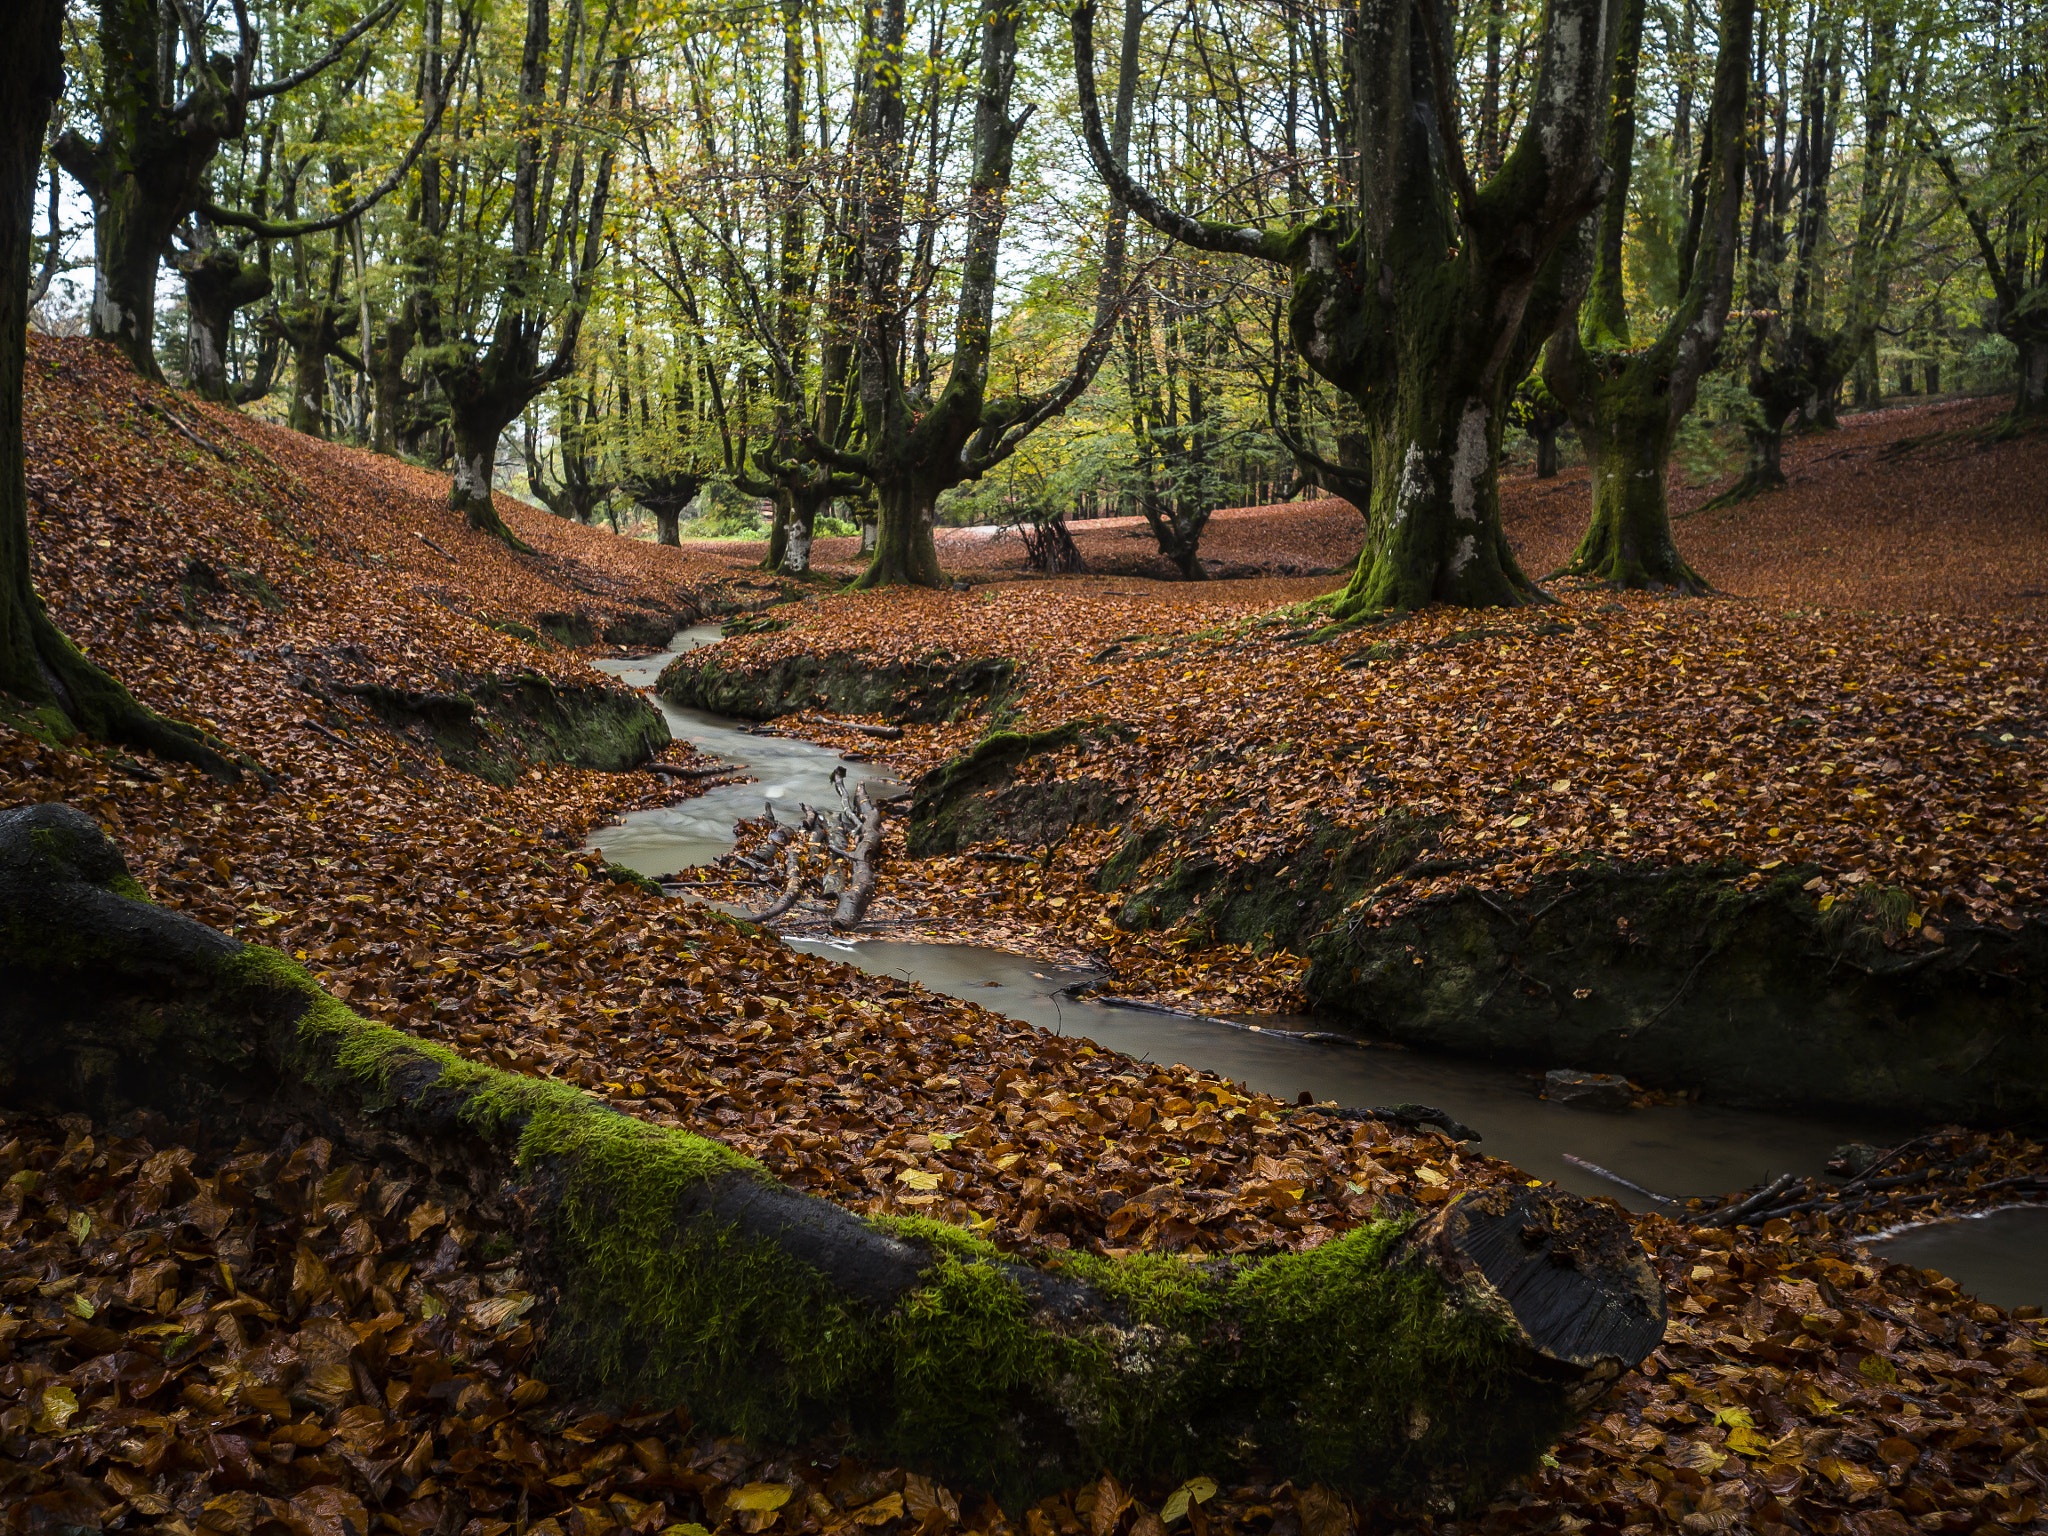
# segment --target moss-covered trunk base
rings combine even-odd
[[[1068,1257],[1059,1270],[1018,1263],[962,1231],[924,1220],[881,1225],[781,1184],[719,1143],[629,1118],[566,1084],[496,1071],[352,1014],[285,958],[148,904],[93,821],[66,806],[0,812],[0,1100],[115,1122],[143,1108],[236,1130],[279,1116],[312,1121],[353,1155],[406,1160],[474,1190],[473,1214],[502,1221],[551,1298],[530,1317],[554,1385],[619,1403],[686,1404],[701,1427],[758,1441],[798,1443],[843,1423],[863,1448],[1016,1502],[1099,1474],[1242,1477],[1254,1466],[1366,1497],[1475,1504],[1524,1471],[1664,1334],[1662,1288],[1619,1213],[1563,1195],[1514,1187],[1456,1200],[1428,1219],[1371,1222],[1311,1252],[1197,1264],[1171,1257]]]
[[[939,565],[933,534],[935,493],[926,493],[914,484],[893,484],[882,488],[879,494],[880,511],[872,560],[866,570],[851,584],[854,588],[866,589],[889,585],[945,586],[946,579]]]
[[[520,553],[534,553],[533,548],[523,541],[505,524],[497,511],[492,491],[497,440],[501,430],[487,432],[463,426],[458,416],[455,425],[454,468],[450,493],[450,507],[463,515],[469,528],[496,537]]]
[[[1673,431],[1668,401],[1652,395],[1638,412],[1615,412],[1589,426],[1586,434],[1592,466],[1593,510],[1589,528],[1562,573],[1593,578],[1618,588],[1700,595],[1712,589],[1709,582],[1689,565],[1676,546],[1669,513],[1668,480]],[[1597,399],[1593,408],[1598,413],[1607,402]]]
[[[1482,394],[1462,397],[1435,379],[1419,379],[1385,410],[1373,431],[1371,504],[1367,511],[1368,536],[1349,584],[1328,605],[1332,621],[1345,622],[1390,611],[1409,611],[1436,602],[1471,608],[1521,606],[1548,600],[1521,570],[1501,523],[1497,470],[1503,418],[1497,402]]]

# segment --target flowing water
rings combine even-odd
[[[1480,1149],[1581,1194],[1611,1196],[1634,1210],[1654,1209],[1657,1202],[1566,1159],[1569,1154],[1666,1196],[1711,1195],[1755,1185],[1784,1172],[1818,1173],[1836,1146],[1854,1140],[1890,1146],[1918,1127],[1677,1104],[1617,1114],[1570,1109],[1539,1100],[1531,1074],[1379,1044],[1356,1047],[1298,1042],[1194,1019],[1071,998],[1061,991],[1095,974],[978,946],[797,939],[793,947],[910,980],[1016,1018],[1146,1060],[1189,1064],[1286,1099],[1307,1091],[1317,1100],[1360,1106],[1420,1102],[1440,1108],[1481,1133]],[[883,790],[894,787],[880,767],[844,763],[835,751],[785,737],[754,735],[744,724],[656,699],[674,734],[713,756],[744,766],[756,782],[716,787],[677,806],[631,812],[589,840],[609,860],[647,875],[663,875],[713,860],[731,847],[734,820],[760,814],[764,800],[793,811],[799,802],[834,803],[828,777],[837,766]],[[1981,1296],[2002,1305],[2048,1305],[2048,1210],[2032,1209],[1918,1227],[1874,1246],[1901,1260],[1951,1273]],[[595,663],[630,686],[650,688],[674,654],[721,638],[715,625],[679,632],[669,651],[651,658]],[[1319,1027],[1315,1021],[1274,1020],[1277,1028]]]

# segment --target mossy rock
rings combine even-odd
[[[882,715],[901,722],[932,723],[969,718],[991,709],[1017,685],[1021,673],[1009,659],[935,657],[920,661],[879,663],[863,652],[791,655],[749,670],[744,652],[732,653],[723,645],[681,654],[664,669],[654,691],[671,703],[758,722],[813,708],[849,715]]]
[[[544,1342],[540,1374],[559,1390],[642,1407],[686,1405],[702,1429],[787,1446],[844,1424],[861,1450],[1018,1503],[1109,1470],[1124,1478],[1284,1476],[1396,1501],[1474,1506],[1529,1469],[1664,1332],[1661,1286],[1618,1212],[1556,1192],[1509,1187],[1453,1201],[1431,1216],[1374,1220],[1309,1252],[1195,1263],[1167,1255],[1026,1263],[936,1221],[873,1221],[785,1186],[719,1142],[623,1116],[567,1083],[506,1073],[356,1016],[286,958],[135,898],[120,856],[85,815],[61,805],[0,812],[0,1101],[113,1122],[147,1108],[237,1134],[311,1120],[353,1156],[407,1164],[416,1178],[464,1184],[471,1221],[519,1246],[548,1298],[528,1319]]]

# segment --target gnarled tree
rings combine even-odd
[[[167,4],[157,0],[98,0],[98,49],[103,75],[98,97],[99,137],[91,142],[72,129],[51,147],[57,162],[85,189],[94,209],[95,285],[91,311],[91,335],[114,343],[145,378],[162,379],[153,351],[157,273],[175,231],[209,197],[208,172],[222,144],[242,137],[251,103],[302,85],[336,63],[359,38],[395,15],[402,0],[383,0],[308,64],[264,83],[252,80],[261,39],[241,6],[235,8],[235,51],[215,52],[206,7]]]
[[[624,96],[632,29],[613,5],[592,19],[583,0],[570,0],[559,37],[551,29],[550,0],[528,0],[512,110],[510,185],[501,188],[486,174],[465,177],[463,194],[475,203],[446,228],[501,219],[507,236],[501,252],[481,246],[470,253],[470,263],[491,268],[489,278],[473,276],[420,308],[419,329],[423,359],[446,401],[455,462],[449,503],[475,528],[522,547],[497,514],[491,495],[497,446],[504,431],[545,388],[573,372],[581,330],[605,243],[605,213],[616,149],[609,137],[592,153],[593,134],[571,130],[601,115],[617,116]],[[548,77],[551,62],[558,72],[551,99]]]
[[[922,348],[913,344],[905,286],[907,155],[904,58],[905,0],[881,0],[865,13],[851,171],[859,185],[847,218],[858,281],[853,287],[852,354],[861,448],[842,451],[812,431],[805,446],[822,464],[858,475],[872,486],[880,511],[872,562],[855,585],[942,584],[932,533],[937,497],[952,487],[974,479],[1008,458],[1034,429],[1061,412],[1087,387],[1107,353],[1114,328],[1116,273],[1104,272],[1095,326],[1067,375],[1045,391],[996,397],[989,386],[996,317],[997,265],[1011,187],[1015,144],[1031,109],[1011,117],[1021,13],[1014,0],[983,0],[980,10],[966,227],[946,382],[926,404],[913,374]]]
[[[1336,618],[1444,601],[1469,606],[1517,605],[1540,598],[1509,548],[1500,520],[1496,471],[1506,398],[1583,287],[1583,225],[1606,193],[1610,175],[1600,156],[1620,7],[1597,0],[1551,0],[1545,15],[1538,75],[1521,135],[1483,186],[1474,180],[1456,119],[1447,17],[1431,0],[1360,0],[1350,9],[1342,69],[1345,150],[1355,158],[1354,192],[1312,218],[1279,228],[1201,220],[1165,203],[1121,168],[1103,134],[1094,76],[1093,3],[1077,7],[1071,23],[1084,131],[1097,172],[1115,195],[1155,229],[1199,249],[1275,262],[1293,273],[1290,338],[1310,367],[1356,400],[1372,441],[1367,542],[1350,584],[1333,606]]]
[[[1606,156],[1617,180],[1600,215],[1593,284],[1574,325],[1561,330],[1550,345],[1544,379],[1572,417],[1591,459],[1593,508],[1589,527],[1565,570],[1621,586],[1698,593],[1708,585],[1679,554],[1669,521],[1668,480],[1673,438],[1721,341],[1732,291],[1739,237],[1746,99],[1754,0],[1724,0],[1715,83],[1689,221],[1678,256],[1680,279],[1675,305],[1655,338],[1640,344],[1632,330],[1624,285],[1623,243],[1628,187],[1636,161],[1637,102],[1644,38],[1645,0],[1624,0],[1623,32]]]

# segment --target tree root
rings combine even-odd
[[[253,759],[198,727],[155,713],[136,700],[120,682],[86,658],[41,610],[28,614],[38,676],[26,690],[18,686],[16,695],[32,707],[54,705],[77,732],[96,740],[150,751],[165,759],[188,763],[224,782],[238,782],[246,770],[267,786],[276,781]]]

